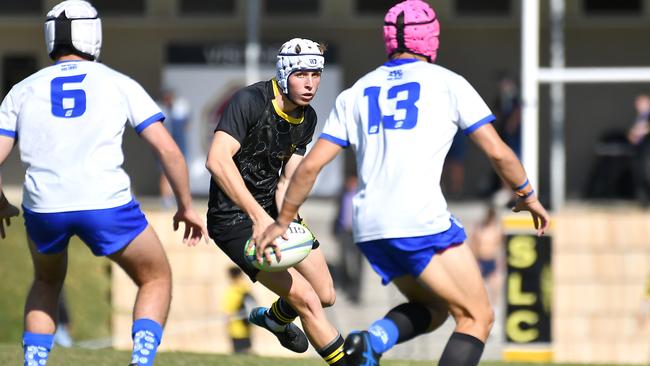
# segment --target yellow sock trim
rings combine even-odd
[[[288,323],[294,322],[292,321],[295,319],[288,318],[282,315],[279,310],[278,307],[277,302],[274,302],[271,307],[271,310],[274,316],[275,316],[280,320],[283,322]]]
[[[338,348],[329,355],[325,357],[323,357],[324,360],[330,364],[335,362],[339,360],[343,355],[343,346],[341,346]]]

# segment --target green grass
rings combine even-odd
[[[156,366],[283,366],[322,366],[326,365],[324,361],[315,358],[301,359],[292,359],[246,356],[210,355],[186,353],[166,352],[158,355],[156,359]],[[75,348],[69,349],[54,348],[47,365],[56,366],[60,365],[71,366],[117,366],[121,365],[126,366],[130,360],[130,353],[122,351],[104,350],[87,350]],[[16,345],[7,345],[0,344],[0,365],[19,365],[23,361],[20,347]],[[387,360],[382,362],[382,366],[430,366],[436,363],[432,361],[397,361]],[[492,362],[482,362],[481,366],[518,366],[531,365],[544,366],[541,364],[508,363]],[[568,366],[568,364],[552,364],[556,366]],[[598,366],[608,366],[602,364]]]
[[[94,257],[88,248],[77,239],[73,237],[69,249],[69,263],[65,289],[71,318],[71,332],[76,341],[110,337],[110,268],[108,259]],[[14,219],[7,232],[7,238],[0,240],[0,342],[20,342],[23,329],[23,310],[26,294],[33,278],[33,271],[26,240],[22,214],[20,219]],[[0,365],[8,365],[1,361]]]

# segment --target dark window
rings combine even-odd
[[[145,0],[91,0],[92,5],[96,8],[101,18],[103,15],[145,15]]]
[[[3,96],[7,94],[12,87],[16,84],[37,71],[37,61],[36,57],[28,55],[9,55],[2,58],[2,77],[3,83],[1,92]]]
[[[301,14],[318,15],[319,9],[319,0],[265,0],[264,5],[265,13],[273,15],[292,15]]]
[[[10,15],[23,14],[31,14],[40,15],[42,11],[42,0],[0,0],[0,15],[5,15],[12,14]]]
[[[357,14],[385,14],[391,7],[400,2],[400,0],[356,0],[356,10]]]
[[[457,14],[461,15],[482,16],[501,16],[510,14],[511,4],[511,0],[456,0],[455,5]]]
[[[584,6],[586,14],[605,15],[637,14],[641,15],[642,5],[642,0],[584,0]]]
[[[180,13],[184,15],[232,15],[235,11],[235,0],[180,0]]]

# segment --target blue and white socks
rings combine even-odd
[[[384,318],[374,322],[368,329],[372,348],[376,353],[382,354],[393,347],[397,342],[399,335],[398,327],[394,321]]]
[[[131,363],[140,366],[152,366],[156,355],[157,349],[162,339],[163,327],[155,321],[145,318],[135,320],[132,330],[133,346],[132,359]]]
[[[52,334],[40,334],[25,332],[23,334],[24,364],[24,366],[43,366],[47,364],[48,357],[53,345],[54,335]]]

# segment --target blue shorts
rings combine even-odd
[[[148,223],[137,202],[134,198],[129,204],[113,208],[52,213],[37,213],[23,207],[26,230],[30,238],[34,242],[39,253],[46,254],[55,254],[66,250],[70,239],[73,235],[77,235],[91,250],[95,256],[106,256],[121,250],[140,234],[147,227]]]
[[[374,271],[378,273],[382,279],[382,284],[387,285],[393,278],[405,275],[410,275],[417,278],[428,264],[433,256],[455,245],[463,243],[467,238],[464,229],[456,219],[452,217],[450,228],[443,232],[431,235],[414,237],[382,239],[356,243],[369,262]]]

